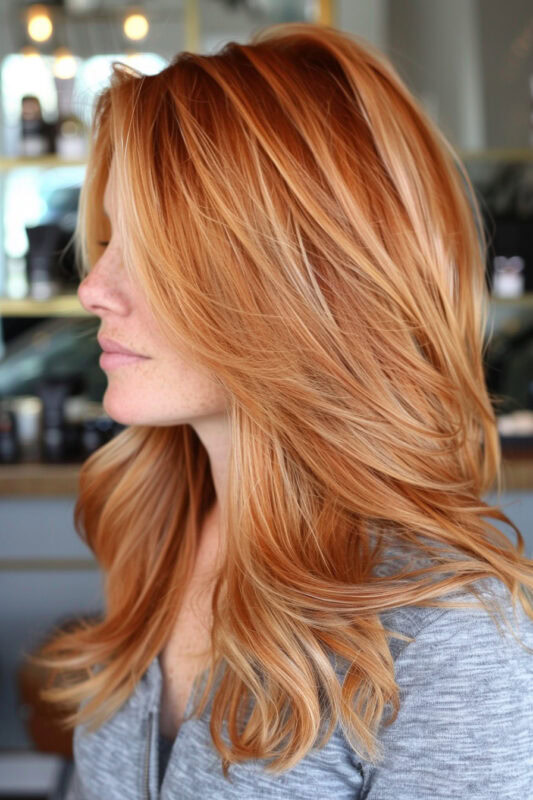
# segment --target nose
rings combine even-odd
[[[77,294],[81,304],[89,313],[101,316],[107,313],[124,314],[128,313],[129,304],[125,280],[118,280],[116,258],[107,250],[94,265],[78,286]]]

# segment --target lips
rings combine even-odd
[[[122,345],[118,342],[107,337],[98,336],[97,339],[104,352],[111,353],[117,353],[139,357],[144,358],[149,358]]]

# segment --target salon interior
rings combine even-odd
[[[146,0],[133,5],[121,0],[59,0],[38,4],[15,0],[0,1],[0,798],[67,799],[72,771],[72,734],[62,730],[55,712],[38,697],[44,678],[24,657],[40,647],[52,629],[73,619],[102,613],[102,576],[91,553],[74,529],[73,512],[81,463],[125,427],[108,417],[101,403],[107,379],[99,364],[100,348],[94,335],[99,321],[82,309],[76,293],[78,280],[72,240],[86,163],[93,97],[109,82],[112,61],[126,62],[147,75],[161,71],[178,51],[213,52],[229,40],[245,43],[255,30],[268,24],[294,21],[330,25],[362,37],[383,50],[422,105],[460,153],[477,193],[490,236],[486,267],[491,304],[487,325],[486,378],[490,391],[501,398],[497,413],[503,460],[503,491],[498,500],[525,538],[526,552],[533,558],[533,11],[530,0],[310,0]]]

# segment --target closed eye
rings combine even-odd
[[[98,241],[97,244],[103,247],[107,247],[109,243],[109,241]]]

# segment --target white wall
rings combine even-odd
[[[387,46],[388,28],[389,0],[337,0],[337,10],[335,27],[352,32],[368,40],[379,47],[385,48]]]
[[[454,145],[468,150],[486,147],[486,132],[482,72],[478,0],[393,0],[389,5],[388,34],[388,54],[408,86],[423,103],[430,114]]]

